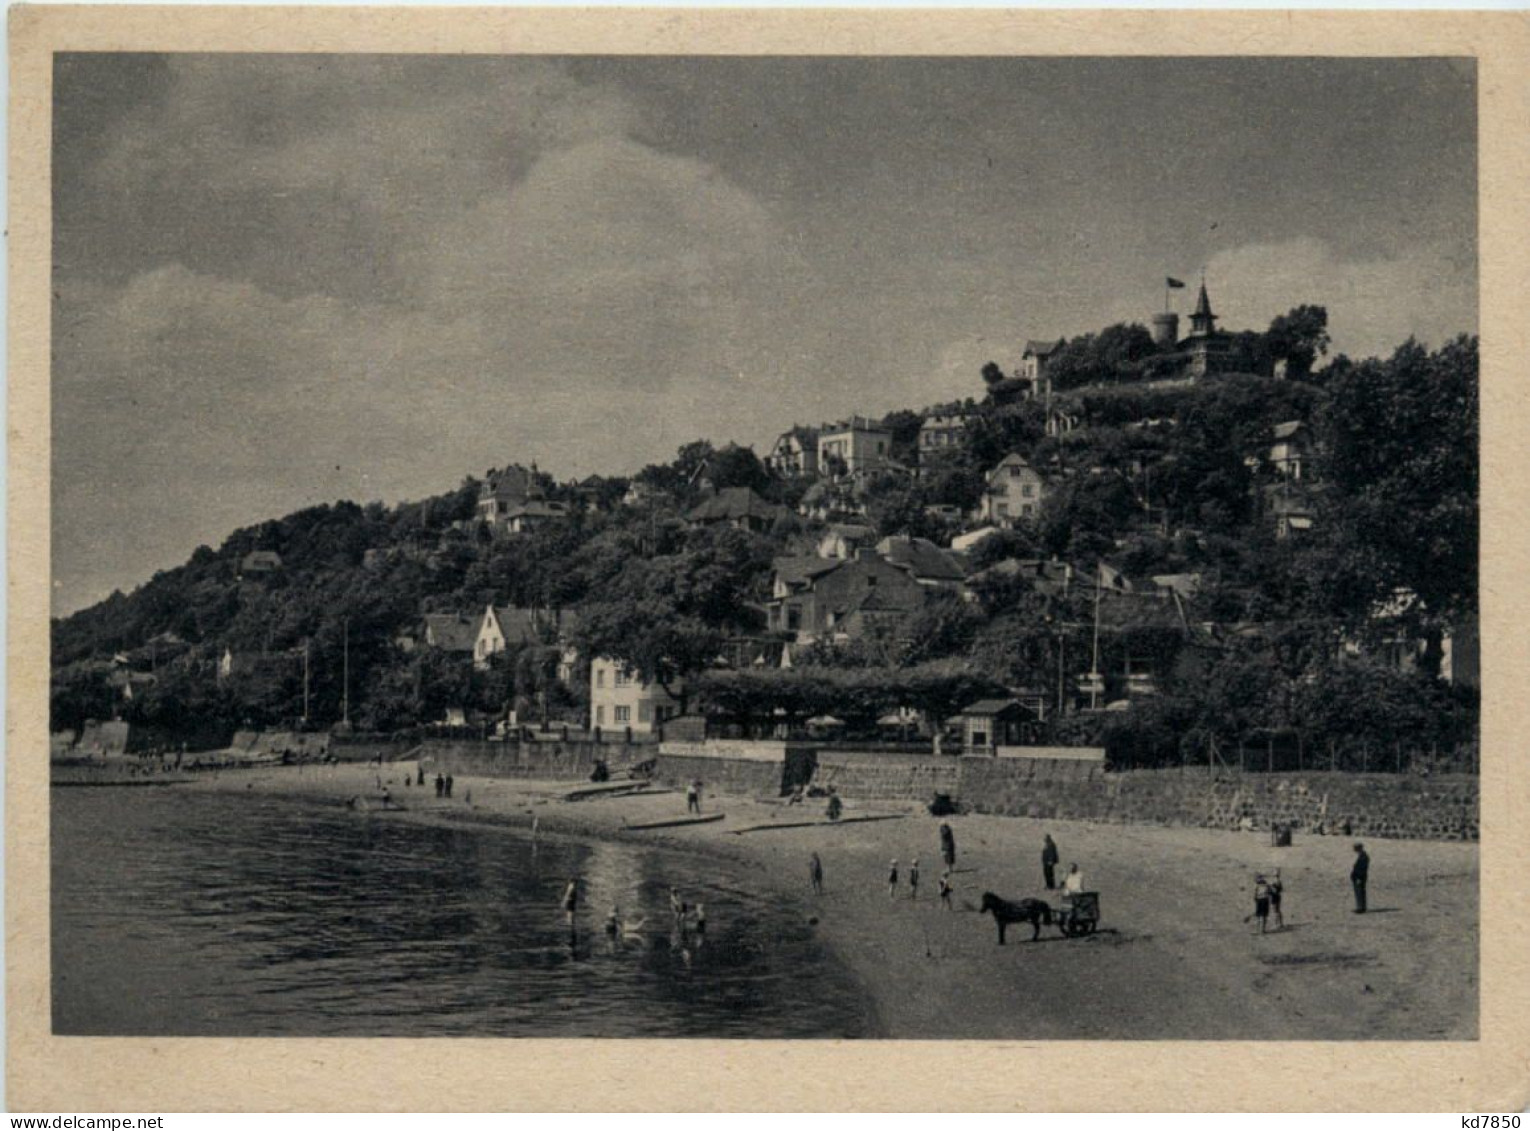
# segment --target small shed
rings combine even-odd
[[[978,701],[964,708],[957,717],[961,731],[963,754],[996,756],[1000,747],[1024,745],[1039,718],[1036,711],[1015,699],[992,699]]]

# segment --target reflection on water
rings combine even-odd
[[[620,844],[542,838],[538,845],[507,831],[425,826],[273,798],[192,793],[183,790],[55,789],[52,798],[53,1022],[58,1034],[129,1035],[651,1036],[836,1037],[866,1034],[853,985],[815,942],[797,913],[743,890],[732,873],[712,862]],[[706,944],[674,934],[668,905],[670,885],[707,909]],[[647,921],[625,946],[613,948],[602,928],[614,904],[628,922]],[[559,907],[571,874],[585,883],[573,940]]]

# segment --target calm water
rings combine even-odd
[[[869,1035],[853,982],[814,941],[799,912],[747,892],[735,874],[704,860],[619,844],[544,838],[537,847],[513,831],[425,826],[274,798],[197,793],[173,788],[58,788],[52,791],[53,1023],[58,1034],[103,1035],[845,1037]],[[687,963],[669,935],[668,887],[706,905],[709,938]],[[601,927],[613,902],[630,921],[647,916],[642,939],[613,954]],[[563,886],[574,873],[585,879],[587,900],[573,945],[558,907]]]

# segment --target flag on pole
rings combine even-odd
[[[1166,277],[1166,287],[1173,289],[1183,289],[1186,285],[1184,282],[1173,277]]]
[[[1098,571],[1098,586],[1103,589],[1107,588],[1119,592],[1131,592],[1133,588],[1130,581],[1122,574],[1101,560]]]

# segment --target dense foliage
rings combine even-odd
[[[1151,674],[1161,694],[1126,711],[1054,720],[1055,737],[1105,740],[1124,762],[1173,761],[1252,734],[1298,728],[1318,746],[1350,751],[1363,742],[1456,743],[1475,734],[1475,699],[1432,679],[1443,634],[1477,612],[1478,342],[1465,336],[1431,352],[1411,340],[1386,359],[1316,363],[1327,351],[1326,311],[1300,306],[1248,341],[1249,372],[1189,384],[1153,381],[1156,348],[1141,326],[1117,326],[1065,344],[1054,371],[1065,390],[1047,407],[992,365],[981,374],[984,400],[939,408],[968,417],[961,444],[918,460],[919,413],[900,411],[886,420],[900,464],[921,463],[918,477],[894,470],[859,487],[877,534],[912,534],[945,543],[982,499],[988,471],[1009,452],[1020,452],[1048,481],[1040,518],[982,542],[971,554],[971,600],[937,597],[905,623],[838,647],[813,647],[787,672],[718,669],[731,640],[762,637],[773,557],[811,551],[822,525],[791,513],[807,485],[772,476],[749,449],[695,442],[633,476],[643,501],[623,504],[628,479],[541,484],[571,517],[522,535],[495,538],[474,517],[481,481],[398,507],[338,502],[246,528],[138,588],[52,623],[54,727],[114,714],[176,734],[297,720],[389,730],[442,719],[449,711],[579,720],[588,690],[556,677],[561,652],[552,637],[499,655],[487,669],[407,641],[427,612],[479,617],[488,605],[576,611],[581,655],[611,655],[719,716],[752,726],[828,715],[868,729],[890,711],[913,710],[936,726],[967,699],[1023,687],[1053,703],[1067,700],[1099,650],[1100,671]],[[688,525],[684,515],[708,490],[746,486],[789,512],[763,533]],[[1100,600],[1096,642],[1094,570],[1104,559],[1131,578],[1198,574],[1199,591],[1173,602],[1114,591]],[[1313,439],[1302,479],[1293,485],[1268,459],[1275,425],[1300,421]],[[1313,522],[1299,537],[1276,538],[1272,501],[1296,491]],[[1401,673],[1366,659],[1400,638],[1426,641],[1418,673]],[[1012,564],[1051,557],[1074,568],[1069,585],[1044,587]],[[240,561],[252,550],[276,551],[281,569],[241,578]],[[1071,414],[1073,430],[1048,435],[1048,407]],[[1287,358],[1297,381],[1266,376],[1272,356]],[[260,658],[220,677],[224,654]],[[125,696],[123,670],[151,674]]]

